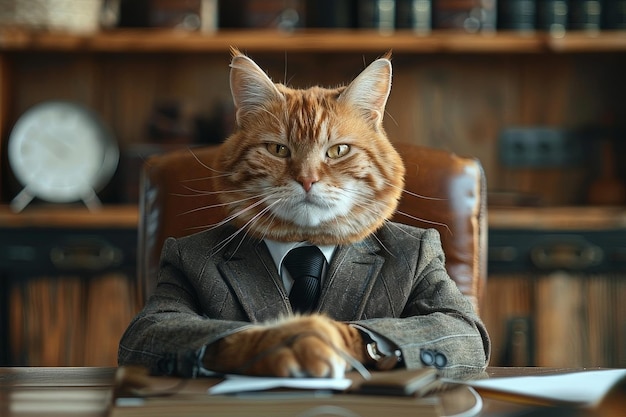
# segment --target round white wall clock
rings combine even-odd
[[[55,203],[68,203],[82,200],[89,209],[97,209],[102,205],[96,194],[110,180],[116,169],[119,159],[119,149],[113,135],[94,112],[79,104],[63,101],[47,101],[39,104],[29,109],[19,118],[11,132],[8,143],[8,159],[16,178],[25,188],[11,201],[11,208],[18,212],[22,210],[36,197],[42,200]]]

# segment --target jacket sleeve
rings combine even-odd
[[[249,322],[212,319],[202,314],[195,287],[189,277],[193,275],[192,269],[198,268],[199,259],[189,260],[181,256],[177,240],[170,238],[165,243],[161,259],[158,283],[154,294],[150,297],[142,311],[132,320],[121,339],[118,352],[118,365],[138,365],[146,367],[154,374],[177,374],[187,376],[196,376],[205,346],[225,336],[250,326]]]
[[[484,371],[488,363],[491,349],[489,336],[483,323],[475,311],[470,301],[460,292],[455,283],[448,275],[445,268],[444,254],[442,250],[438,233],[431,229],[421,235],[418,253],[411,254],[409,249],[404,255],[399,257],[401,263],[414,265],[412,288],[399,318],[376,318],[357,321],[354,323],[385,337],[400,349],[406,368],[417,368],[431,366],[439,368],[442,375],[454,378],[474,377]],[[415,244],[400,245],[406,248],[416,248]]]

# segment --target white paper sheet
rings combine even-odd
[[[217,384],[208,390],[209,395],[218,395],[235,393],[253,391],[262,391],[277,388],[286,388],[316,390],[345,390],[351,385],[352,381],[346,378],[288,378],[266,377],[255,377],[236,375],[227,375],[224,381]]]
[[[555,375],[532,376],[497,378],[465,382],[464,383],[477,388],[483,388],[495,390],[501,392],[559,401],[585,406],[592,406],[597,405],[611,388],[626,377],[626,369],[610,369],[604,370],[585,371]]]

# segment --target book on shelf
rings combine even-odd
[[[537,29],[555,34],[563,34],[567,30],[568,24],[568,0],[539,0],[536,5],[537,23]]]
[[[599,0],[569,0],[569,28],[573,30],[592,31],[592,32],[601,30],[602,5]]]
[[[537,7],[535,0],[498,0],[498,15],[497,19],[498,23],[498,29],[526,32],[534,31],[536,29]]]
[[[603,3],[602,18],[602,28],[610,30],[626,30],[626,0],[607,0]]]
[[[480,32],[489,32],[496,29],[497,15],[496,0],[435,0],[432,4],[432,25],[434,29],[456,29],[471,33]]]
[[[354,7],[353,0],[316,0],[316,1],[306,1],[306,27],[313,28],[353,28],[356,24],[354,16]]]
[[[393,0],[359,0],[357,4],[357,24],[359,28],[368,29],[376,29],[383,32],[390,32],[395,29],[396,7],[396,2]]]
[[[432,10],[433,0],[396,0],[396,27],[399,29],[411,29],[417,33],[429,33],[432,28]]]

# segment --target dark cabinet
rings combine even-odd
[[[74,226],[70,224],[63,227],[12,225],[8,222],[1,222],[0,229],[0,355],[1,365],[56,366],[111,366],[116,364],[117,348],[120,336],[136,312],[135,281],[137,236],[136,227],[101,227],[84,225]]]

